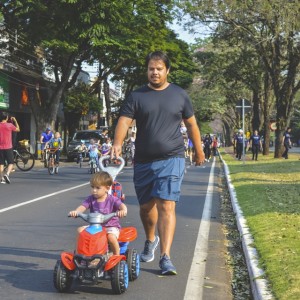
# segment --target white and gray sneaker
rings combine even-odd
[[[9,184],[10,184],[10,180],[8,175],[6,173],[3,177],[6,183]]]
[[[142,253],[140,255],[140,260],[143,262],[150,262],[154,260],[154,255],[155,251],[157,248],[159,244],[159,236],[155,236],[155,239],[152,243],[150,240],[146,240],[145,243],[144,249]]]

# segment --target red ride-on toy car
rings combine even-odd
[[[139,256],[136,250],[127,248],[129,243],[137,238],[137,230],[133,227],[121,228],[119,239],[120,249],[120,255],[113,255],[109,250],[106,232],[105,228],[100,225],[110,220],[116,213],[105,215],[98,213],[94,213],[84,214],[80,213],[77,215],[90,224],[88,227],[79,234],[77,249],[75,253],[67,252],[62,252],[61,257],[57,262],[54,269],[53,279],[55,288],[60,292],[66,292],[70,290],[74,279],[78,279],[83,284],[87,283],[94,284],[98,283],[104,279],[111,280],[111,287],[115,294],[122,294],[127,290],[129,281],[132,281],[138,278],[140,270],[140,261]]]

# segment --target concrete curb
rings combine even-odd
[[[244,218],[243,213],[240,207],[237,199],[236,192],[231,180],[229,169],[226,163],[220,153],[220,159],[224,166],[224,170],[227,183],[233,208],[236,215],[237,226],[241,236],[243,249],[246,260],[248,270],[249,274],[252,292],[255,300],[270,300],[274,298],[271,292],[268,288],[268,284],[267,280],[263,278],[264,276],[264,271],[259,268],[258,254],[256,249],[252,246],[254,241],[252,236],[247,225],[246,219]]]

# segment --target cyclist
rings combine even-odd
[[[87,146],[85,145],[85,141],[83,140],[81,140],[81,144],[76,147],[75,150],[77,150],[79,154],[78,154],[77,159],[77,163],[78,165],[80,158],[80,154],[83,158],[83,154],[85,158],[85,154],[88,150]]]
[[[12,134],[13,130],[15,132],[19,132],[20,128],[17,121],[14,117],[11,118],[15,125],[11,123],[7,123],[8,119],[8,114],[5,112],[1,112],[0,115],[0,173],[1,183],[5,184],[6,183],[10,183],[9,175],[13,168],[14,159],[13,156]],[[3,174],[4,170],[4,166],[5,160],[6,160],[8,164],[8,168],[6,173],[5,175]]]
[[[46,143],[50,141],[53,137],[53,134],[50,128],[48,126],[45,131],[45,132],[42,133],[40,138],[41,148],[41,161],[45,160],[44,159],[44,152]]]
[[[90,159],[89,164],[91,164],[93,160],[95,160],[97,165],[97,170],[99,167],[99,144],[95,142],[95,140],[94,139],[90,139],[90,145],[88,146],[88,150]]]
[[[132,134],[130,138],[128,139],[127,144],[129,147],[131,154],[132,164],[134,163],[135,147],[135,141],[136,137],[135,136],[135,132],[132,132]]]
[[[56,173],[57,171],[57,167],[58,169],[60,156],[62,145],[62,141],[61,136],[59,132],[56,132],[53,138],[50,139],[50,141],[46,142],[45,147],[47,147],[48,143],[51,149],[56,149],[56,156],[55,154],[56,160],[55,159],[56,168]]]

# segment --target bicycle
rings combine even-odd
[[[86,151],[78,151],[77,158],[77,165],[78,163],[81,169],[82,166],[84,156],[85,158],[86,156]]]
[[[89,164],[89,168],[88,172],[91,174],[93,174],[99,171],[99,165],[97,161],[97,158],[95,157],[90,157]]]
[[[47,167],[48,165],[48,171],[50,175],[57,174],[58,174],[58,163],[56,163],[56,152],[60,149],[58,148],[48,148],[46,151],[48,158]]]
[[[123,149],[123,153],[125,162],[125,166],[127,166],[129,161],[130,159],[133,165],[133,154],[132,156],[133,151],[129,145],[126,145]]]
[[[22,147],[19,147],[13,150],[14,162],[20,171],[27,171],[31,170],[34,166],[35,162],[35,159],[34,154],[30,153],[27,149]],[[7,165],[5,165],[5,169],[7,169]]]

